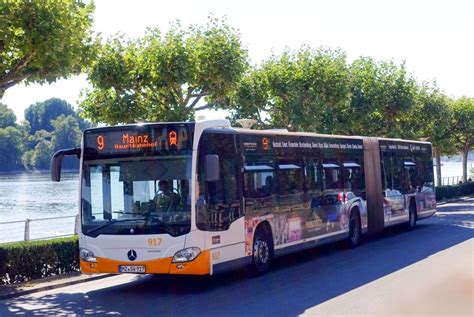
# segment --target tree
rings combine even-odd
[[[351,100],[349,109],[344,114],[344,122],[349,128],[349,134],[377,136],[382,137],[397,137],[412,138],[416,133],[409,124],[409,110],[415,105],[417,84],[414,78],[407,73],[404,64],[397,66],[391,61],[375,62],[372,58],[363,57],[353,61],[350,67],[351,81],[350,85],[351,89]]]
[[[76,113],[70,104],[69,104],[64,100],[56,98],[52,98],[42,102],[38,102],[34,104],[29,106],[25,111],[25,119],[29,122],[31,135],[35,133],[40,130],[53,131],[54,127],[51,121],[62,115],[67,116],[71,115],[75,117],[78,121],[79,125],[82,129],[89,127],[89,124]]]
[[[433,152],[436,162],[436,168],[437,184],[442,185],[441,164],[441,155],[452,155],[456,153],[456,149],[454,145],[454,141],[452,135],[452,114],[450,106],[452,100],[443,94],[435,84],[430,84],[424,83],[419,90],[416,105],[410,109],[409,116],[409,124],[412,128],[412,130],[417,131],[416,136],[418,138],[426,139],[432,143],[433,147]]]
[[[467,182],[467,163],[469,150],[474,147],[474,98],[463,97],[454,101],[451,106],[453,122],[452,132],[456,148],[462,153],[463,161],[462,159],[463,171],[463,182]]]
[[[62,115],[51,121],[55,131],[52,132],[51,147],[53,151],[80,146],[81,140],[81,132],[77,118],[71,115],[67,116]],[[79,164],[78,159],[71,157],[66,157],[63,163],[63,167],[67,169],[74,169],[78,168]]]
[[[53,153],[51,145],[51,141],[45,139],[40,141],[36,144],[36,145],[34,150],[31,156],[31,166],[32,166],[36,169],[49,169],[50,167],[50,163],[51,157]]]
[[[338,119],[340,112],[347,107],[349,100],[349,75],[345,58],[345,54],[337,50],[328,50],[322,49],[314,50],[304,47],[295,53],[288,51],[279,56],[273,56],[263,63],[261,67],[250,73],[240,82],[238,90],[231,99],[231,103],[235,109],[234,117],[246,117],[250,116],[259,120],[261,124],[268,126],[303,131],[316,131],[322,133],[337,133],[345,130]]]
[[[0,128],[5,128],[9,126],[15,126],[16,124],[16,117],[13,111],[14,110],[9,109],[5,104],[0,103]]]
[[[10,126],[3,129],[0,127],[0,171],[4,172],[14,170],[21,169],[21,155],[23,150],[23,146],[22,142],[23,136],[22,132],[14,127]]]
[[[31,127],[31,133],[34,134],[40,130],[52,131],[54,128],[50,122],[61,115],[74,115],[75,113],[71,105],[70,105],[64,100],[56,98],[52,98],[42,102],[38,102],[29,106],[29,107],[25,109],[25,118],[29,123]]]
[[[0,99],[2,98],[6,90],[24,80],[28,83],[34,82],[45,83],[51,83],[59,78],[81,73],[93,58],[99,42],[93,37],[92,30],[94,3],[81,0],[55,0],[33,1],[11,0],[0,2]]]
[[[63,115],[61,115],[51,122],[54,128],[51,139],[52,147],[54,151],[67,148],[80,146],[81,138],[81,131],[77,120],[74,116],[70,115],[66,117]]]
[[[26,168],[41,169],[49,169],[49,163],[53,152],[51,146],[51,142],[52,134],[45,130],[38,130],[33,136],[34,144],[32,149],[25,151],[21,158],[23,164]]]
[[[143,39],[125,41],[120,37],[111,38],[104,46],[88,74],[93,89],[85,91],[85,98],[80,106],[84,111],[84,115],[95,123],[102,122],[112,124],[142,121],[180,121],[192,119],[197,110],[219,107],[220,103],[233,89],[247,68],[247,51],[242,47],[238,32],[221,21],[213,19],[204,27],[195,26],[185,31],[176,23],[169,32],[163,35],[157,28],[149,30]]]

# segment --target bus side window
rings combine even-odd
[[[341,173],[342,179],[343,189],[351,191],[355,194],[359,196],[365,189],[365,182],[363,168],[363,160],[362,156],[358,157],[353,155],[349,158],[347,155],[343,161]],[[382,182],[384,175],[382,170]]]
[[[206,202],[206,206],[196,206],[200,209],[198,213],[198,228],[202,230],[226,230],[231,223],[242,216],[240,204],[238,185],[239,174],[239,157],[236,151],[235,140],[235,135],[231,134],[221,134],[205,133],[200,141],[199,150],[198,169],[199,195],[203,196],[200,203]],[[206,182],[204,175],[204,157],[209,154],[218,155],[219,159],[219,170],[220,174],[218,180]],[[199,198],[197,203],[199,205]]]
[[[300,194],[304,192],[304,168],[302,162],[298,160],[279,159],[278,180],[279,194],[282,195]]]
[[[314,160],[310,159],[306,164],[305,168],[306,170],[306,188],[307,188],[309,192],[321,192],[323,187],[323,175],[324,171],[321,163],[316,160]]]
[[[324,189],[340,189],[342,188],[341,179],[341,168],[340,164],[337,160],[333,159],[325,159],[322,164],[324,172],[323,171],[324,183]]]
[[[269,197],[273,195],[275,191],[275,177],[274,172],[262,171],[255,172],[246,172],[244,175],[244,197],[249,198],[262,198]]]

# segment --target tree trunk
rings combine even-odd
[[[435,148],[435,156],[436,166],[436,170],[437,186],[442,186],[442,182],[441,167],[441,157],[440,152],[439,150]]]
[[[463,176],[462,174],[463,183],[466,183],[467,181],[467,164],[468,158],[469,148],[467,145],[463,150],[463,162],[462,160]]]

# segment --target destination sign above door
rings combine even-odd
[[[154,124],[130,126],[123,126],[91,129],[84,132],[84,140],[85,156],[96,156],[122,154],[142,154],[149,155],[180,151],[192,150],[193,124],[186,124]]]

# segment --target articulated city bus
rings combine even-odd
[[[85,130],[81,148],[58,151],[52,159],[52,179],[60,181],[61,160],[68,155],[76,155],[81,161],[80,213],[81,225],[79,237],[81,269],[83,273],[133,273],[210,275],[250,265],[256,273],[265,272],[274,257],[331,242],[345,239],[350,247],[357,246],[362,235],[378,232],[389,226],[403,223],[409,228],[415,228],[417,220],[434,215],[436,206],[430,143],[369,137],[324,135],[309,133],[293,133],[282,130],[256,130],[231,127],[227,120],[211,120],[192,123],[154,123],[96,128]]]

